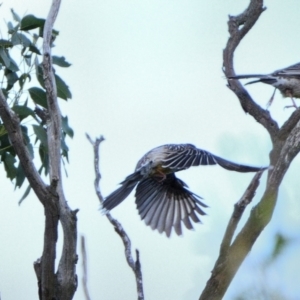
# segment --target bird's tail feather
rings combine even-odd
[[[142,177],[141,173],[140,172],[136,172],[132,174],[128,176],[127,176],[125,180],[121,182],[121,186],[107,197],[105,199],[103,203],[102,204],[102,209],[105,211],[109,211],[111,210],[122,202],[131,192]]]
[[[229,79],[240,79],[255,78],[261,78],[266,76],[267,75],[259,74],[247,74],[243,75],[238,75],[226,77]]]
[[[228,161],[219,157],[215,156],[215,158],[218,164],[222,167],[228,170],[232,171],[243,172],[243,173],[250,172],[256,172],[267,169],[267,167],[255,167],[244,165],[239,164]]]
[[[242,79],[255,78],[259,78],[258,80],[254,80],[246,83],[245,85],[253,84],[256,83],[261,82],[263,83],[272,85],[272,84],[276,83],[277,79],[269,75],[255,74],[250,74],[246,75],[241,75],[233,76],[229,76],[228,79]]]
[[[199,199],[203,199],[201,197],[193,193],[186,188],[187,186],[184,182],[176,177],[174,173],[166,174],[166,179],[163,181],[158,181],[153,177],[149,177],[141,180],[136,189],[136,202],[137,208],[141,217],[153,230],[157,229],[160,233],[165,232],[168,237],[171,235],[172,227],[179,236],[183,233],[181,227],[182,223],[189,229],[193,229],[192,222],[198,223],[202,221],[197,217],[205,214],[201,207],[208,207]]]
[[[262,78],[261,78],[257,80],[251,81],[246,83],[245,85],[247,85],[260,82],[267,84],[270,84],[271,85],[277,82],[277,79],[276,78],[268,77],[264,77]]]

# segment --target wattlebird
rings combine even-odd
[[[258,78],[258,80],[251,81],[245,84],[251,84],[255,83],[260,82],[271,85],[275,88],[274,93],[266,106],[270,106],[273,100],[276,89],[278,89],[284,97],[288,97],[291,98],[293,105],[291,106],[297,108],[294,98],[300,98],[300,63],[296,64],[283,69],[277,70],[270,74],[265,75],[259,74],[250,74],[231,76],[227,79],[241,79],[254,78]]]
[[[121,186],[107,197],[102,204],[104,212],[110,211],[125,199],[137,185],[135,196],[137,209],[141,217],[153,230],[157,229],[160,233],[165,232],[169,238],[173,226],[175,231],[178,235],[182,235],[181,222],[189,229],[193,229],[191,221],[198,223],[200,221],[197,215],[206,215],[201,207],[208,207],[199,199],[203,199],[189,190],[186,184],[175,176],[175,172],[187,169],[192,166],[207,165],[219,165],[228,170],[240,172],[256,172],[266,168],[246,166],[234,163],[200,149],[191,144],[167,144],[153,149],[144,155],[138,162],[134,173],[130,174],[121,184]]]

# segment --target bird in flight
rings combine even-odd
[[[191,144],[167,144],[153,149],[144,155],[138,162],[134,172],[125,178],[120,187],[108,196],[102,204],[103,211],[108,212],[121,203],[131,192],[136,187],[135,200],[137,208],[141,218],[145,220],[146,225],[150,225],[153,230],[157,229],[160,233],[165,232],[169,238],[173,226],[175,231],[178,235],[182,235],[181,222],[189,229],[193,229],[191,220],[196,223],[201,222],[197,215],[206,215],[202,208],[208,207],[199,199],[203,199],[189,190],[187,185],[183,181],[176,177],[175,172],[187,169],[192,166],[207,165],[219,165],[227,170],[241,172],[256,172],[266,168],[264,168],[242,165],[228,161],[209,152],[198,148]]]
[[[289,97],[292,101],[293,105],[286,107],[293,107],[298,108],[295,102],[294,98],[300,98],[300,63],[298,63],[283,69],[277,70],[270,74],[262,75],[264,74],[250,74],[231,76],[227,79],[240,79],[255,78],[259,79],[246,83],[246,85],[255,83],[260,82],[271,85],[275,88],[274,92],[272,96],[267,105],[268,108],[272,103],[277,88],[280,91],[283,97]]]

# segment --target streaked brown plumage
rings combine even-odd
[[[278,89],[284,97],[290,97],[293,103],[293,107],[298,108],[293,98],[300,98],[300,63],[298,63],[283,69],[277,70],[270,74],[262,75],[264,74],[250,74],[231,76],[227,79],[239,79],[256,78],[260,78],[257,80],[251,81],[245,84],[251,84],[259,82],[265,83],[271,85],[276,88],[273,95],[267,105],[270,106],[273,100],[276,89]]]
[[[190,144],[167,144],[151,150],[142,157],[137,164],[135,171],[124,180],[119,188],[108,196],[103,203],[104,212],[112,209],[122,202],[131,192],[137,184],[135,196],[137,208],[141,218],[145,220],[146,225],[150,225],[153,230],[157,229],[160,233],[165,232],[169,238],[173,226],[175,231],[178,235],[182,235],[181,222],[189,229],[193,229],[192,222],[200,222],[198,215],[206,215],[201,207],[208,207],[201,201],[201,197],[188,190],[186,184],[175,176],[175,172],[187,169],[192,166],[207,165],[219,165],[228,170],[242,172],[256,172],[262,169],[258,167],[252,167],[231,162],[214,155],[204,150],[199,149]]]

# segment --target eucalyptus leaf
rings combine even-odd
[[[26,16],[20,21],[21,25],[20,29],[26,31],[41,27],[43,27],[45,22],[45,19],[37,18],[33,15],[31,14]]]
[[[61,67],[68,67],[72,65],[70,63],[66,61],[64,56],[59,57],[57,56],[53,56],[52,58],[53,64],[55,64]]]
[[[35,103],[45,108],[47,108],[47,98],[46,93],[43,89],[35,87],[33,87],[28,90],[31,98]]]

